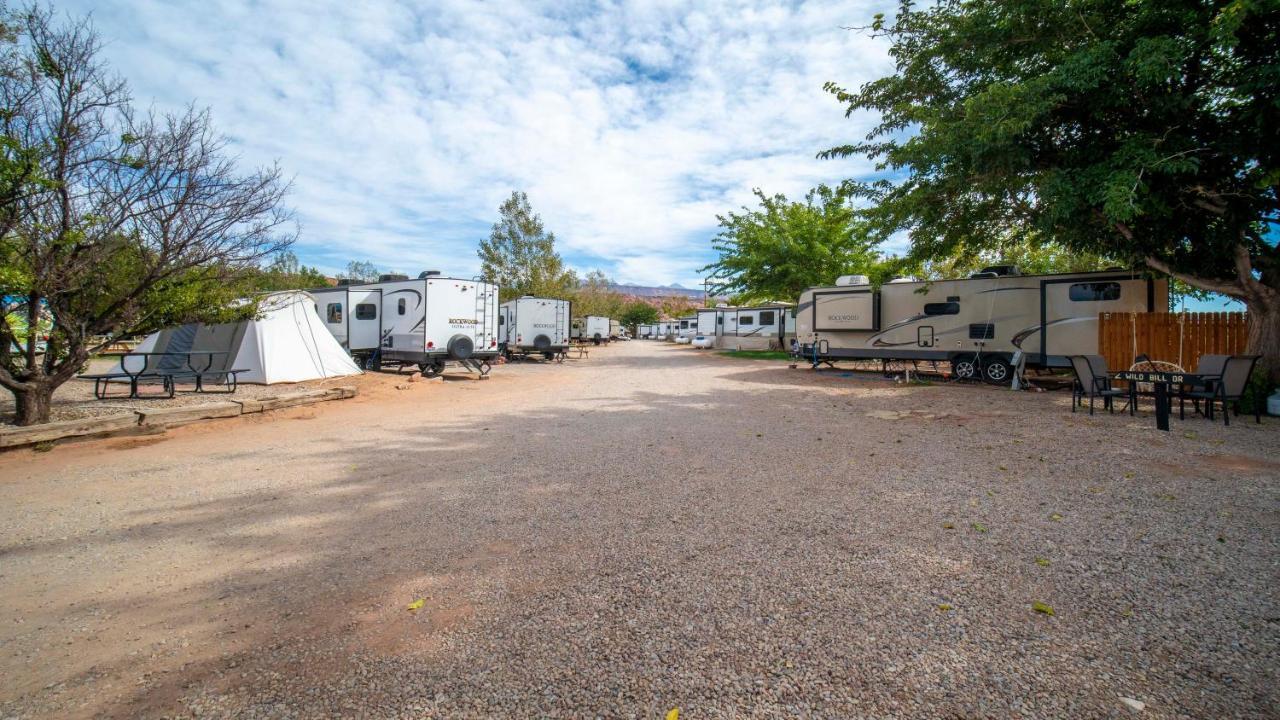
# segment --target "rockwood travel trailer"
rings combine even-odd
[[[501,304],[499,310],[499,326],[498,337],[499,347],[508,357],[517,356],[541,355],[548,359],[553,359],[567,348],[570,342],[571,316],[571,301],[530,296],[523,296]]]
[[[1015,268],[1001,265],[964,279],[933,281],[892,281],[875,290],[864,276],[844,276],[834,286],[811,288],[803,292],[796,309],[796,334],[803,357],[813,364],[856,359],[948,361],[955,376],[1002,384],[1011,383],[1014,355],[1020,352],[1028,367],[1070,367],[1068,355],[1097,354],[1098,315],[1102,312],[1148,312],[1168,307],[1168,281],[1125,270],[1049,275],[1020,275]]]
[[[585,342],[590,341],[597,345],[608,341],[610,337],[610,319],[602,316],[587,316],[580,318],[574,319],[571,333],[571,337]]]
[[[431,270],[414,279],[386,275],[380,281],[313,290],[317,312],[327,328],[349,353],[368,369],[375,369],[385,362],[417,366],[427,376],[441,374],[449,361],[486,376],[490,368],[490,362],[498,353],[497,331],[498,327],[497,286],[483,281],[444,277]]]
[[[772,303],[765,305],[742,307],[719,306],[715,308],[706,308],[697,310],[696,335],[715,338],[713,347],[732,350],[760,350],[786,347],[788,337],[794,336],[795,320],[792,306],[784,303]]]

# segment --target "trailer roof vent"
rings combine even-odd
[[[431,277],[438,277],[441,275],[441,271],[435,270],[426,270],[419,274],[418,279],[425,279]]]
[[[991,273],[997,276],[1020,276],[1021,273],[1017,265],[1011,264],[1005,264],[1003,265],[996,265],[987,267],[982,269],[980,273]]]
[[[894,278],[888,281],[889,284],[896,284],[917,282],[916,278],[908,277],[902,277],[898,278]]]
[[[404,274],[394,273],[387,273],[379,275],[379,282],[392,282],[408,280],[408,276]]]
[[[996,273],[992,272],[983,271],[983,272],[974,273],[970,275],[970,279],[985,279],[996,278],[1000,276]]]
[[[720,302],[722,303],[717,303],[715,307],[718,308],[726,308],[730,307],[728,303],[726,303]]]
[[[835,286],[843,286],[866,285],[870,284],[869,276],[864,275],[842,275],[837,278],[835,282]]]

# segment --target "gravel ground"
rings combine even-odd
[[[873,375],[792,370],[776,362],[731,359],[661,343],[635,341],[593,351],[590,360],[499,366],[491,380],[383,386],[352,400],[180,428],[161,436],[92,441],[0,455],[0,717],[657,717],[678,706],[682,717],[1267,718],[1280,715],[1277,575],[1280,420],[1222,425],[1191,419],[1159,434],[1151,417],[1072,415],[1067,393],[1017,394],[980,386],[893,384]]]

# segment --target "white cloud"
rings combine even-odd
[[[820,88],[829,79],[851,87],[890,70],[884,44],[840,27],[864,23],[885,4],[864,1],[708,3],[629,1],[597,4],[439,2],[415,11],[394,2],[137,1],[113,4],[78,0],[64,6],[69,12],[93,12],[112,64],[131,81],[138,101],[164,107],[208,105],[247,163],[278,161],[296,178],[292,202],[304,226],[297,250],[302,259],[334,270],[350,259],[370,259],[381,266],[409,270],[430,267],[468,275],[478,270],[474,250],[510,190],[525,189],[573,267],[602,267],[620,281],[699,286],[698,268],[708,261],[716,216],[749,201],[752,187],[799,196],[812,185],[870,172],[865,162],[815,160],[817,150],[865,135],[867,118],[844,119],[842,107]]]

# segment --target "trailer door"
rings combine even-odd
[[[348,295],[349,308],[348,321],[348,335],[349,349],[356,350],[374,349],[380,346],[382,322],[381,311],[382,301],[380,288],[370,290],[349,290]]]

